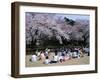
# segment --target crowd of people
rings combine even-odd
[[[84,56],[86,53],[88,57],[90,55],[89,48],[64,48],[54,49],[50,49],[46,48],[45,50],[39,50],[41,51],[36,50],[31,57],[30,61],[32,62],[39,61],[41,60],[43,63],[44,64],[49,64],[58,63],[62,63],[66,61],[71,59],[78,58],[78,59],[82,57],[84,57]]]

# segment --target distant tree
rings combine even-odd
[[[64,18],[67,23],[68,24],[72,26],[75,24],[75,21],[71,19],[64,17]]]

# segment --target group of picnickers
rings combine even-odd
[[[90,55],[89,48],[64,48],[54,49],[50,49],[46,48],[45,50],[35,51],[31,57],[30,61],[32,62],[39,61],[41,60],[43,63],[44,64],[51,64],[58,63],[62,63],[68,60],[75,59],[73,58],[78,58],[78,59],[82,57],[84,57],[85,53],[88,57]]]

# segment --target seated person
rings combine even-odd
[[[34,54],[33,54],[30,60],[32,62],[37,61],[37,56]]]
[[[61,53],[63,52],[59,51],[57,52],[58,56],[61,56],[63,54]]]
[[[67,54],[66,55],[64,58],[65,61],[70,60],[70,56],[71,55]]]
[[[63,56],[59,56],[59,62],[61,62],[62,63],[64,59]]]
[[[45,54],[42,50],[40,53],[39,60],[44,60],[45,59],[45,55],[43,54]]]
[[[80,57],[84,57],[84,54],[82,49],[79,49]]]
[[[56,52],[54,57],[53,55],[53,60],[50,61],[50,63],[57,63],[58,61],[58,56]]]
[[[45,56],[48,56],[48,51],[45,51]]]
[[[67,53],[70,59],[72,58],[72,52],[69,50]]]
[[[39,50],[36,54],[38,55],[36,56],[40,56],[41,51],[40,53]]]
[[[49,64],[50,62],[49,57],[47,55],[46,58],[44,62],[42,63],[46,64]]]
[[[59,60],[61,63],[65,61],[66,61],[67,56],[66,58],[65,54],[61,53],[63,54],[60,56],[59,55]]]
[[[77,52],[75,51],[74,51],[72,56],[73,58],[77,58],[78,56]]]

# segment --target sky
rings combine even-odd
[[[89,17],[89,15],[85,15],[75,14],[62,14],[58,16],[62,16],[62,18],[66,16],[67,18],[75,20],[77,19],[88,20],[89,20],[90,15]]]
[[[88,15],[76,14],[66,14],[54,13],[48,13],[49,14],[56,14],[55,19],[58,15],[59,18],[59,16],[63,18],[62,19],[65,17],[66,17],[73,20],[79,19],[84,20],[89,20],[90,18],[90,16]],[[48,14],[46,13],[36,12],[35,13],[35,14],[39,14],[37,13],[42,14]],[[35,12],[26,12],[27,13],[33,13]]]

